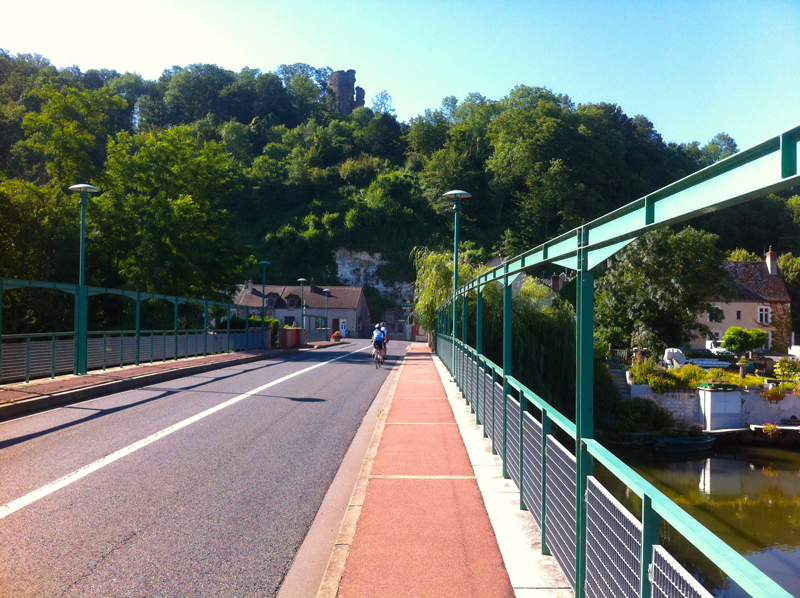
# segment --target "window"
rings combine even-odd
[[[742,319],[741,314],[743,313],[739,310],[737,310],[736,313],[736,318],[737,320],[741,320]]]
[[[274,297],[270,297],[266,299],[266,303],[267,307],[274,307],[275,303],[275,301]]]
[[[708,314],[707,315],[707,321],[711,323],[718,323],[722,321],[720,320],[715,319],[710,313]]]
[[[295,306],[295,299],[293,298],[289,298],[287,301],[288,308],[294,308]]]
[[[284,325],[287,326],[293,326],[295,321],[295,317],[293,316],[286,316],[284,319]]]
[[[768,307],[758,307],[758,322],[762,324],[771,324],[771,309]]]

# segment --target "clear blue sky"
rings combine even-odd
[[[155,80],[165,68],[206,61],[236,71],[246,66],[270,72],[283,63],[305,62],[313,66],[356,70],[357,84],[366,90],[367,106],[380,90],[388,90],[400,120],[407,120],[439,104],[448,94],[462,99],[471,91],[499,100],[518,84],[546,87],[569,95],[575,103],[606,102],[619,104],[628,115],[644,114],[667,141],[705,143],[720,131],[732,135],[743,149],[800,123],[800,0],[680,0],[530,1],[510,0],[478,1],[286,0],[281,2],[265,0],[1,0],[0,48],[16,53],[39,53],[59,67],[104,68],[135,72]]]

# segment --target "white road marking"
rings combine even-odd
[[[292,378],[372,347],[365,347],[333,359],[309,367],[268,383],[231,399],[166,428],[83,467],[26,495],[0,506],[0,520],[40,499],[45,497],[70,484],[168,435],[192,424],[262,391]]]

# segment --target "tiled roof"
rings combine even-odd
[[[328,303],[329,309],[357,309],[360,297],[363,292],[363,287],[332,286],[328,287],[317,286],[313,292],[308,284],[301,291],[301,286],[265,285],[264,292],[268,300],[271,296],[277,299],[273,308],[283,309],[287,308],[286,298],[290,296],[303,297],[308,309],[324,309],[326,305],[326,299],[322,288],[329,288],[330,292]],[[257,307],[262,307],[262,285],[254,283],[252,293],[247,293],[247,285],[241,285],[234,300],[236,304]]]
[[[738,298],[733,300],[746,301],[769,302],[771,301],[789,302],[790,300],[783,278],[778,275],[769,274],[766,262],[732,261],[727,261],[722,264],[728,271],[732,282],[736,287]]]

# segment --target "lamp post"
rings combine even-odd
[[[70,187],[69,191],[79,192],[81,212],[80,237],[79,278],[79,282],[76,297],[75,322],[75,373],[79,375],[86,374],[88,357],[88,294],[85,284],[85,248],[86,226],[86,208],[88,204],[88,194],[100,192],[97,188],[88,184],[77,184]]]
[[[265,278],[266,266],[271,263],[268,261],[259,261],[258,264],[262,266],[262,322],[261,326],[262,332],[262,350],[266,348],[265,345]]]
[[[308,281],[304,278],[300,278],[297,280],[301,286],[301,308],[302,328],[305,329],[305,313],[304,290],[304,286]]]
[[[328,337],[327,331],[328,331],[329,322],[328,315],[328,300],[330,293],[330,289],[327,288],[322,290],[326,297],[326,312],[325,321],[326,337]]]
[[[462,204],[462,200],[470,198],[471,194],[465,191],[459,190],[452,190],[443,194],[443,197],[453,200],[453,209],[455,214],[454,233],[454,274],[453,278],[454,282],[452,335],[453,341],[453,349],[455,349],[455,343],[457,328],[457,311],[458,301],[455,295],[458,288],[458,273],[459,265],[458,261],[459,253],[459,237],[460,215]],[[455,350],[453,350],[453,368],[455,363]]]

